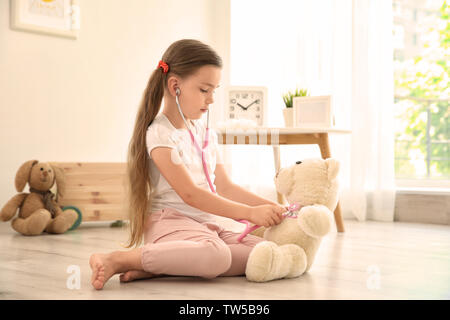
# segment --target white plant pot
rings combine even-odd
[[[287,127],[293,127],[293,108],[284,108],[283,110],[283,114],[286,128]]]

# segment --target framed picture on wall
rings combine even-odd
[[[80,27],[80,7],[79,0],[10,0],[10,15],[11,29],[16,30],[32,32],[36,33],[64,37],[74,39],[78,38],[78,34]]]
[[[315,96],[311,97],[293,97],[293,107],[294,127],[322,127],[332,127],[332,119],[331,96]]]

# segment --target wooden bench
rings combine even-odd
[[[64,171],[66,183],[64,198],[59,199],[59,203],[63,206],[75,206],[82,212],[82,222],[93,221],[115,221],[128,220],[126,208],[126,163],[62,162],[49,162],[54,166],[60,167]]]

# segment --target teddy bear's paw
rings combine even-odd
[[[287,256],[283,254],[278,245],[270,241],[264,241],[257,244],[250,253],[247,263],[246,270],[246,274],[247,280],[257,282],[264,282],[282,278],[289,272],[290,262],[286,261]]]
[[[60,234],[65,233],[75,222],[77,218],[78,217],[76,212],[75,211],[71,211],[66,213],[61,214],[54,219],[53,220],[47,227],[45,231],[49,233]]]
[[[24,235],[31,236],[40,235],[44,230],[51,219],[51,215],[49,211],[45,209],[40,209],[31,215],[25,219],[21,218],[17,218],[12,221],[12,226],[14,230]]]
[[[302,230],[310,236],[318,238],[322,237],[329,233],[331,229],[331,219],[332,213],[326,206],[320,205],[313,205],[304,207],[300,210],[299,215],[297,221]]]
[[[65,217],[66,222],[70,229],[73,225],[74,225],[78,218],[78,214],[76,211],[72,210],[67,210],[63,212],[63,214]]]
[[[305,252],[302,248],[297,245],[293,244],[287,244],[279,247],[284,253],[286,255],[290,256],[291,264],[290,270],[284,278],[293,278],[298,277],[304,273],[306,269],[307,265],[307,257]]]
[[[274,254],[274,250],[276,250],[277,246],[275,243],[268,241],[264,241],[259,243],[254,247],[250,253],[247,263],[246,268],[246,276],[249,281],[259,282],[263,282],[268,281],[269,276],[271,269],[272,262]]]

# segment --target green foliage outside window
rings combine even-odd
[[[428,30],[423,54],[414,58],[403,61],[395,61],[396,128],[395,159],[395,169],[397,178],[450,179],[450,109],[449,104],[450,84],[450,9],[446,0],[440,6],[438,23]]]

